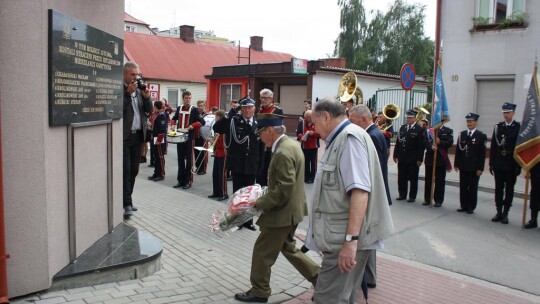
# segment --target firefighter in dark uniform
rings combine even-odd
[[[168,124],[166,114],[164,111],[164,106],[162,101],[156,101],[154,104],[158,112],[153,122],[152,129],[152,150],[153,148],[152,154],[155,158],[154,165],[154,174],[147,178],[154,181],[159,181],[164,179],[165,173],[165,158],[164,160],[165,144],[166,146],[165,140]]]
[[[279,107],[275,106],[273,103],[273,92],[268,89],[264,89],[260,91],[261,106],[259,110],[259,114],[276,114],[283,115],[283,110]],[[261,160],[262,164],[262,168],[260,173],[257,178],[257,183],[262,186],[267,186],[267,178],[268,170],[271,159],[272,154],[270,148],[265,148],[263,159]]]
[[[415,202],[418,186],[418,180],[419,168],[422,164],[424,153],[424,129],[418,125],[416,117],[418,113],[412,109],[406,112],[406,123],[400,127],[393,155],[393,159],[398,165],[398,187],[399,197],[395,200],[405,200],[407,197],[408,184],[410,181],[410,189],[407,201],[410,203]]]
[[[462,131],[458,137],[454,165],[456,171],[459,172],[460,190],[460,208],[456,211],[469,214],[473,214],[477,204],[477,196],[479,179],[484,170],[484,164],[486,156],[486,152],[487,136],[482,132],[476,129],[479,115],[474,113],[470,113],[465,116],[467,123],[467,130]]]
[[[515,112],[516,105],[511,103],[505,102],[502,107],[504,121],[496,124],[492,135],[489,166],[489,171],[495,178],[495,201],[497,213],[492,219],[493,222],[500,222],[504,224],[508,224],[508,213],[513,201],[514,187],[517,177],[521,171],[521,167],[518,165],[513,156],[520,127],[520,123],[513,120]]]
[[[524,229],[530,229],[538,227],[537,219],[540,206],[540,163],[537,163],[530,171],[531,184],[530,199],[531,219],[525,224]]]
[[[433,167],[434,154],[437,150],[437,155],[435,171],[434,207],[441,207],[444,200],[446,172],[451,170],[451,163],[448,157],[448,150],[453,144],[453,130],[443,125],[437,129],[436,144],[435,146],[434,137],[429,129],[425,134],[425,146],[426,150],[425,159],[425,182],[424,201],[423,205],[430,205]]]
[[[225,144],[228,148],[228,159],[227,157],[228,167],[232,170],[233,186],[233,193],[241,188],[255,184],[255,181],[260,171],[262,164],[261,160],[264,152],[264,145],[259,139],[257,132],[257,121],[254,116],[255,112],[255,103],[251,98],[247,97],[240,101],[240,113],[236,114],[234,108],[229,112],[228,117],[220,120],[214,124],[213,128],[215,132],[226,135],[226,140]],[[251,230],[255,230],[252,219],[241,226],[245,227]]]

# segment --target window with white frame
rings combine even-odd
[[[169,88],[168,91],[167,97],[169,105],[174,109],[174,108],[178,107],[178,105],[182,104],[181,97],[184,91],[185,93],[186,89]]]
[[[125,31],[130,32],[136,32],[137,27],[133,25],[125,25]]]
[[[478,0],[477,14],[477,18],[478,18],[484,21],[482,23],[490,24],[495,23],[502,23],[508,21],[518,21],[523,20],[525,11],[525,0]]]
[[[229,102],[232,100],[239,100],[241,97],[241,88],[242,88],[241,84],[221,84],[220,87],[220,108],[228,110]]]

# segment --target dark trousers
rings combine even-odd
[[[445,190],[445,186],[446,168],[443,166],[436,166],[435,177],[434,202],[442,204],[444,201]],[[433,166],[429,165],[425,165],[425,182],[424,201],[429,203],[431,195],[432,175]]]
[[[262,187],[267,185],[267,176],[270,163],[272,155],[271,148],[265,148],[263,163],[263,166],[261,172],[257,177],[256,180],[258,184]]]
[[[474,211],[477,205],[477,199],[478,185],[480,177],[476,175],[476,171],[465,171],[459,170],[460,186],[460,203],[461,209],[472,211]]]
[[[152,151],[151,149],[152,158],[154,162],[154,172],[153,176],[156,177],[164,177],[165,175],[165,161],[164,157],[165,143],[153,145],[151,145]]]
[[[419,168],[415,162],[411,163],[403,163],[398,161],[398,188],[399,196],[405,198],[407,197],[408,182],[410,182],[410,186],[409,199],[416,199],[418,186],[418,182]]]
[[[305,181],[314,181],[315,176],[317,169],[317,155],[318,149],[316,148],[314,149],[303,149],[303,151],[305,159]]]
[[[514,188],[517,178],[515,170],[494,170],[495,182],[495,201],[498,214],[503,214],[507,215],[510,208],[512,204],[514,193]]]
[[[155,164],[155,146],[154,148],[155,144],[154,146],[153,141],[152,139],[149,144],[150,144],[150,165],[154,166]]]
[[[189,140],[185,142],[177,144],[178,166],[177,180],[180,185],[187,185],[187,184],[191,185],[192,181],[192,166],[193,162],[192,159],[193,153],[192,155],[193,149],[193,140]]]
[[[530,199],[531,219],[537,222],[537,218],[540,206],[540,174],[536,174],[535,172],[531,172],[531,184]]]
[[[248,186],[254,185],[256,180],[257,176],[256,174],[244,174],[232,171],[233,185],[233,193],[242,188]],[[252,219],[248,221],[243,225],[250,225],[254,224]]]
[[[213,185],[213,190],[212,194],[219,196],[223,196],[227,194],[227,186],[225,166],[225,157],[214,157],[214,163],[212,175]]]
[[[195,168],[195,173],[197,173],[206,172],[207,162],[207,155],[206,151],[202,151],[197,149],[194,149]],[[200,137],[196,139],[195,140],[195,146],[199,147],[203,147],[205,143],[206,142],[204,138]]]
[[[129,138],[124,139],[123,146],[123,207],[132,206],[132,195],[134,187],[136,176],[138,175],[141,155],[141,149],[143,142],[143,136],[142,131],[138,131],[135,133],[130,133]]]

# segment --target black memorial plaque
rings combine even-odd
[[[123,40],[117,37],[86,24],[76,19],[53,10],[49,10],[49,126],[122,118],[123,88]]]

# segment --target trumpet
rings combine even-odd
[[[217,144],[220,134],[217,134],[213,140],[212,144],[207,148],[204,148],[207,144],[211,138],[210,135],[207,139],[203,145],[204,146],[195,146],[194,149],[201,151],[205,151],[211,153],[215,152],[214,151],[215,145]],[[200,167],[204,164],[202,161],[199,167],[195,167],[195,170],[192,170],[193,175],[194,174],[199,171]],[[196,159],[195,160],[194,164],[196,164],[200,157],[205,157],[205,153],[200,153]]]
[[[400,116],[400,110],[398,106],[394,104],[388,104],[384,106],[382,113],[384,117],[385,117],[387,121],[381,125],[379,123],[379,129],[382,131],[387,131],[392,125],[393,124],[389,122],[396,119]]]

